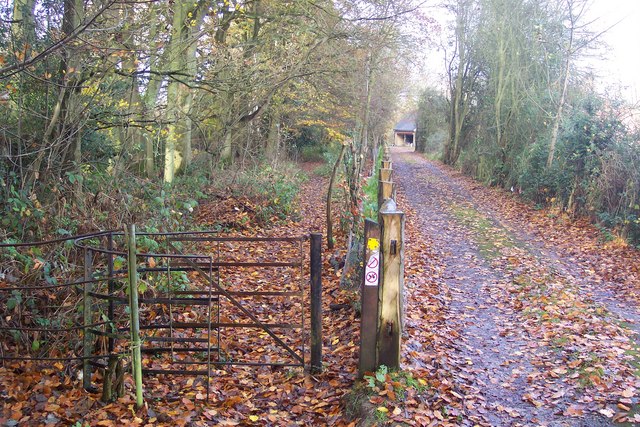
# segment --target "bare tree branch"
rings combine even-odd
[[[51,45],[35,56],[22,62],[16,63],[0,69],[0,80],[8,78],[16,74],[30,66],[44,59],[64,46],[76,38],[90,27],[95,21],[99,17],[108,9],[118,1],[116,0],[112,0],[99,9],[97,13],[82,25],[76,28],[72,33],[55,43]]]

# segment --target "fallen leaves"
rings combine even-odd
[[[573,417],[580,417],[584,415],[585,411],[583,406],[579,405],[571,405],[562,413],[566,416]]]
[[[609,275],[631,270],[629,266],[638,265],[639,253],[628,249],[618,266],[616,245],[608,254],[589,241],[596,233],[572,234],[574,230],[584,230],[584,223],[554,228],[552,222],[535,221],[539,214],[499,191],[478,186],[444,168],[412,158],[420,167],[395,168],[401,187],[399,205],[408,211],[407,278],[409,313],[416,310],[425,314],[421,318],[409,314],[407,323],[412,341],[419,337],[425,354],[408,350],[408,362],[425,364],[422,360],[431,360],[428,378],[433,381],[452,377],[453,387],[465,397],[461,419],[474,420],[480,425],[496,425],[495,414],[501,414],[499,423],[509,424],[508,418],[528,420],[534,424],[533,408],[541,424],[557,422],[554,413],[579,418],[593,413],[620,421],[635,419],[627,412],[638,403],[635,393],[639,383],[634,374],[635,349],[630,343],[632,333],[615,320],[615,316],[584,289],[588,285],[566,271],[566,262],[594,261],[596,251],[600,266],[588,262],[589,286],[599,286],[606,279],[598,274],[604,264],[610,268]],[[497,278],[469,293],[458,290],[484,279],[482,263],[489,263]],[[543,237],[548,246],[560,245],[562,262],[550,257],[531,236],[531,232]],[[432,305],[435,299],[439,307],[432,316],[420,306]],[[514,358],[502,354],[510,345],[526,349],[513,352]],[[518,406],[501,403],[512,398],[523,400]],[[485,336],[494,321],[496,336]],[[447,271],[452,263],[460,267],[455,273]],[[469,241],[476,249],[478,256],[468,251]],[[422,184],[429,191],[419,191],[415,181]],[[467,297],[456,303],[458,293]],[[469,271],[461,273],[465,264],[469,266]],[[418,271],[427,271],[427,279]],[[422,249],[425,241],[430,248]],[[416,213],[410,205],[412,199]]]
[[[407,213],[405,282],[407,294],[406,338],[403,349],[405,372],[415,380],[411,386],[386,374],[366,401],[391,423],[414,425],[492,425],[496,419],[508,424],[535,424],[539,413],[561,414],[571,419],[597,415],[615,421],[640,422],[640,416],[631,412],[638,404],[638,382],[631,365],[637,362],[638,350],[630,331],[612,320],[613,316],[590,289],[615,283],[632,297],[638,296],[638,253],[618,244],[602,249],[596,232],[580,222],[557,225],[555,221],[494,190],[469,185],[457,176],[454,181],[467,193],[462,199],[450,188],[438,195],[432,191],[438,180],[454,180],[445,169],[440,177],[418,182],[424,188],[430,188],[440,211],[446,211],[447,197],[458,197],[458,210],[465,214],[463,224],[452,222],[429,223],[422,206],[411,206],[406,196],[399,192],[399,205]],[[144,377],[148,407],[136,412],[130,395],[133,383],[127,381],[127,396],[108,406],[97,402],[97,396],[80,391],[80,382],[60,373],[71,368],[59,363],[47,370],[31,364],[21,366],[13,364],[0,368],[0,377],[7,386],[0,388],[3,403],[0,422],[5,425],[37,424],[68,425],[82,419],[92,425],[294,425],[355,425],[345,417],[343,399],[355,379],[357,362],[358,323],[353,310],[325,310],[325,372],[310,377],[298,369],[242,367],[227,367],[214,371],[209,389],[210,401],[206,401],[206,385],[201,377]],[[243,233],[299,234],[322,230],[321,183],[316,176],[306,184],[300,205],[302,222],[285,222],[268,231],[251,226],[252,201],[229,197],[203,204],[197,215],[204,225],[222,220],[226,226],[239,226]],[[330,254],[324,254],[324,304],[349,302],[353,296],[339,289]],[[434,245],[434,233],[442,233],[453,243],[475,244],[476,252]],[[214,342],[234,357],[243,355],[239,339]],[[444,260],[458,260],[461,265],[488,267],[451,274]],[[461,286],[476,286],[477,292],[460,303],[456,298]],[[548,245],[562,254],[561,259],[548,259],[539,253]],[[563,270],[568,261],[585,275],[582,279]],[[238,247],[225,247],[232,259],[243,255]],[[249,287],[267,279],[251,272]],[[198,319],[196,310],[185,310],[183,320]],[[543,236],[546,245],[536,246],[533,236]],[[267,354],[267,346],[256,346],[255,354]],[[162,260],[149,257],[147,264],[153,268]],[[418,173],[397,179],[426,179]],[[261,259],[267,250],[255,250],[251,255]],[[496,397],[486,392],[490,389],[503,393]],[[519,235],[531,237],[524,244]]]
[[[79,421],[92,425],[117,426],[122,425],[189,426],[222,425],[345,425],[342,399],[352,385],[357,369],[358,324],[354,310],[329,311],[329,303],[347,303],[354,297],[339,289],[337,277],[333,277],[329,259],[332,254],[323,254],[324,265],[323,289],[325,310],[324,327],[325,334],[324,359],[327,367],[324,372],[311,376],[299,368],[231,366],[213,370],[209,386],[210,398],[207,402],[207,385],[202,376],[144,376],[146,406],[138,411],[131,399],[133,384],[130,378],[125,379],[126,396],[108,406],[98,402],[99,395],[83,392],[80,381],[62,373],[70,368],[59,363],[53,365],[54,369],[43,369],[31,364],[8,364],[0,369],[0,398],[0,425],[50,424],[71,425]],[[196,214],[202,225],[213,224],[238,228],[240,234],[247,236],[293,236],[321,230],[324,219],[322,192],[316,191],[326,185],[326,178],[313,176],[304,184],[298,207],[302,221],[279,221],[269,229],[259,228],[253,220],[256,200],[226,196],[201,205]],[[210,343],[220,345],[224,352],[237,359],[251,355],[266,358],[273,347],[263,330],[244,336],[214,337]],[[231,273],[225,279],[225,286],[243,290],[254,290],[271,282],[278,283],[286,290],[295,290],[299,283],[299,275],[307,277],[308,271],[291,273],[282,269],[276,272],[278,281],[248,268],[249,281]],[[256,313],[262,320],[274,323],[291,322],[293,311],[300,312],[302,307],[286,301],[270,301],[265,297],[260,299]],[[238,245],[224,244],[222,253],[231,261],[249,257],[249,261],[283,259],[285,253],[274,245],[253,248],[248,253]],[[298,330],[282,335],[292,347],[301,352],[304,344],[308,350],[308,334]],[[174,308],[175,320],[193,323],[202,317],[198,307],[192,306],[180,311]],[[176,361],[190,361],[184,354],[177,353],[173,361],[158,357],[145,359],[149,367],[166,367]],[[154,307],[142,313],[150,318],[161,318],[169,313]],[[167,261],[161,257],[148,257],[144,262],[152,269]],[[231,322],[238,319],[238,313],[228,312],[222,321]],[[188,274],[184,280],[199,281],[197,275]],[[182,338],[200,337],[186,330]],[[337,247],[344,245],[344,236],[338,235]],[[94,381],[100,385],[101,374],[95,373]],[[270,302],[271,311],[260,308]],[[308,311],[309,301],[306,295],[304,305]]]

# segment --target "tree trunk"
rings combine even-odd
[[[190,116],[193,99],[190,88],[182,81],[171,77],[167,91],[167,112],[168,130],[165,146],[164,182],[171,183],[177,173],[191,162],[191,150],[192,122]],[[169,50],[169,68],[173,73],[184,69],[187,75],[186,79],[195,79],[196,69],[196,35],[202,23],[203,17],[210,6],[203,7],[197,3],[193,5],[185,2],[176,2],[174,6],[173,27]]]
[[[14,0],[11,27],[12,39],[14,43],[13,51],[19,56],[18,60],[24,60],[30,57],[31,47],[36,37],[34,19],[35,0]]]
[[[181,83],[171,76],[167,90],[167,101],[166,120],[169,124],[167,128],[167,135],[165,143],[164,164],[164,181],[168,183],[173,182],[176,173],[182,165],[183,158],[180,144],[182,141],[182,133],[184,130],[184,124],[181,120],[181,99],[179,86]],[[183,1],[174,4],[171,39],[168,46],[169,59],[168,69],[173,73],[182,69],[184,56],[183,53],[184,46],[183,39],[183,35],[186,16],[186,5]]]
[[[380,135],[376,132],[373,136],[373,143],[371,151],[372,151],[372,163],[371,174],[369,175],[373,176],[376,172],[376,169],[378,162],[380,146],[380,139],[381,139]]]
[[[280,141],[280,111],[278,106],[272,103],[270,110],[271,111],[270,118],[269,132],[267,138],[267,142],[265,150],[265,156],[269,161],[274,162],[277,158],[279,149]]]
[[[232,164],[233,158],[233,143],[232,145],[233,140],[232,129],[230,128],[225,131],[224,138],[222,149],[220,155],[221,162],[228,165]]]
[[[42,148],[31,167],[32,174],[28,184],[33,185],[42,177],[41,175],[52,169],[52,160],[58,160],[65,167],[71,167],[68,163],[73,160],[73,156],[67,156],[70,146],[72,154],[75,149],[75,145],[81,143],[80,139],[80,122],[76,110],[78,106],[74,99],[81,73],[79,59],[71,47],[65,51],[58,73],[59,89],[58,98],[50,120],[44,132],[42,143]],[[62,27],[64,35],[69,35],[80,25],[84,12],[82,0],[64,0],[64,6],[63,23]],[[44,170],[42,164],[47,154],[49,160]]]
[[[468,5],[463,1],[459,1],[456,22],[456,43],[458,55],[458,64],[454,84],[451,89],[452,97],[451,102],[449,135],[449,139],[448,143],[445,147],[445,153],[444,160],[446,164],[452,165],[456,163],[460,154],[463,125],[468,111],[468,99],[464,92],[464,88],[468,64],[466,40]]]
[[[178,82],[172,81],[169,85],[167,96],[167,101],[169,113],[167,117],[169,123],[167,131],[167,137],[165,143],[165,150],[164,181],[168,183],[173,182],[175,175],[182,167],[183,159],[183,150],[180,148],[185,127],[184,121],[181,120],[179,107],[180,100],[178,86]]]
[[[551,168],[553,164],[559,131],[560,124],[562,119],[563,109],[566,97],[568,87],[570,60],[570,54],[567,52],[567,58],[565,63],[565,67],[561,92],[554,120],[550,142],[548,156],[546,166],[547,168]],[[569,39],[572,40],[572,33]],[[573,43],[570,40],[570,45]]]
[[[155,109],[162,82],[162,79],[155,77],[154,72],[158,70],[158,67],[163,60],[157,53],[157,49],[151,49],[150,54],[150,79],[141,101],[142,109],[141,114],[142,120],[149,123],[153,121],[152,113]],[[144,165],[146,176],[150,178],[154,177],[156,173],[155,158],[155,150],[154,137],[146,130],[142,132],[144,142],[145,158]],[[158,22],[158,15],[156,7],[151,6],[148,18],[148,22],[150,23],[149,38],[152,42],[157,39],[159,23]]]

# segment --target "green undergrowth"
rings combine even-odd
[[[365,218],[377,221],[378,219],[378,180],[377,173],[367,179],[363,188],[363,214]]]
[[[324,145],[312,145],[306,146],[301,148],[299,152],[300,160],[304,162],[319,162],[323,161],[325,153],[326,153],[327,149]]]
[[[322,154],[321,164],[315,169],[313,173],[319,176],[327,177],[327,178],[331,176],[334,166],[339,156],[341,145],[339,144],[332,144],[323,151]],[[338,167],[338,174],[337,181],[338,183],[343,175],[344,167]]]
[[[377,221],[378,219],[378,194],[380,170],[382,163],[382,150],[380,150],[373,173],[365,182],[363,186],[363,214],[365,218]]]
[[[295,201],[300,189],[300,185],[309,178],[294,164],[286,163],[275,168],[271,166],[262,167],[249,171],[242,172],[236,182],[231,185],[232,192],[237,196],[243,196],[258,201],[256,216],[261,225],[269,225],[274,222],[287,219],[299,220],[298,212],[294,210]]]
[[[203,201],[216,195],[244,196],[255,201],[257,219],[263,226],[295,216],[294,201],[306,176],[293,164],[283,164],[277,168],[261,165],[237,171],[215,171],[209,175],[195,169],[186,174],[179,176],[170,184],[125,173],[117,178],[105,173],[68,174],[65,180],[30,190],[20,190],[17,181],[7,183],[5,189],[9,196],[0,210],[0,241],[9,242],[35,241],[70,236],[97,230],[122,229],[125,224],[135,223],[140,231],[173,231],[196,230],[201,228],[192,215]]]
[[[68,174],[65,180],[44,185],[33,190],[17,190],[17,186],[11,184],[9,190],[11,194],[2,210],[2,220],[0,224],[0,240],[17,242],[41,240],[69,236],[102,229],[120,229],[127,223],[137,223],[141,230],[182,230],[188,219],[201,200],[206,197],[205,191],[208,181],[204,175],[180,177],[171,185],[133,175],[124,174],[117,178],[105,173],[94,172],[85,174]]]
[[[74,248],[72,236],[102,230],[123,230],[126,224],[135,224],[138,235],[136,239],[138,253],[160,254],[193,249],[188,243],[177,241],[169,243],[166,239],[143,235],[147,232],[170,232],[192,230],[215,229],[215,223],[198,224],[199,218],[224,216],[245,218],[237,207],[246,205],[251,211],[252,226],[258,231],[275,223],[296,217],[295,200],[304,177],[293,164],[277,168],[265,167],[212,176],[201,175],[178,177],[170,186],[134,176],[118,181],[105,177],[98,183],[95,174],[83,181],[60,183],[50,195],[33,194],[27,197],[29,208],[13,210],[17,225],[0,229],[0,241],[9,243],[30,242],[61,237],[68,239],[57,244],[0,248],[0,282],[21,288],[0,294],[0,316],[9,319],[22,317],[37,327],[48,328],[67,328],[70,320],[83,313],[82,298],[78,299],[76,289],[66,286],[57,286],[72,277],[81,277],[82,253]],[[67,350],[77,344],[78,336],[30,333],[18,330],[0,334],[2,340],[10,339],[22,349],[30,350],[34,356],[45,354],[51,349]],[[166,274],[144,274],[140,276],[139,291],[152,295],[189,290],[191,278],[185,271],[171,271]],[[95,278],[106,275],[105,257],[95,256],[92,261]],[[126,267],[126,258],[120,255],[113,258],[113,270],[122,272]],[[150,268],[168,261],[162,256],[145,258]],[[102,248],[106,239],[93,238],[83,241],[88,245]],[[116,235],[113,240],[116,249],[121,250],[124,238]],[[35,292],[28,289],[33,285],[45,285],[50,288]],[[51,301],[74,301],[69,304],[51,306]],[[238,232],[239,228],[228,227],[223,230],[230,233]],[[16,200],[7,209],[20,206]],[[82,183],[82,192],[74,192],[78,187]],[[212,207],[223,208],[212,212]],[[241,196],[244,203],[237,203]]]

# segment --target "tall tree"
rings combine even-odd
[[[583,24],[580,22],[584,20],[588,4],[587,0],[564,0],[556,10],[564,18],[566,23],[562,37],[559,38],[560,48],[564,59],[562,63],[562,68],[554,87],[558,87],[557,94],[556,108],[552,119],[553,121],[552,132],[549,144],[549,150],[547,160],[547,168],[550,168],[553,164],[560,126],[563,118],[563,113],[566,102],[572,65],[580,51],[588,47],[596,41],[600,34],[594,35],[584,31],[588,28],[589,23]]]
[[[455,16],[454,39],[454,48],[448,61],[448,76],[450,96],[449,129],[449,139],[445,145],[443,158],[446,164],[455,164],[460,154],[464,138],[463,130],[471,107],[474,86],[479,73],[473,46],[476,28],[475,20],[477,4],[475,0],[458,0],[450,6]]]
[[[164,168],[164,181],[169,183],[173,181],[175,174],[182,168],[189,166],[192,158],[192,149],[191,145],[192,129],[191,111],[193,100],[193,93],[191,87],[196,79],[197,69],[196,54],[198,39],[198,35],[204,19],[210,7],[209,2],[203,0],[194,3],[186,2],[174,2],[171,37],[167,51],[167,63],[169,78],[167,93],[167,106],[166,111],[168,126],[165,145]]]

